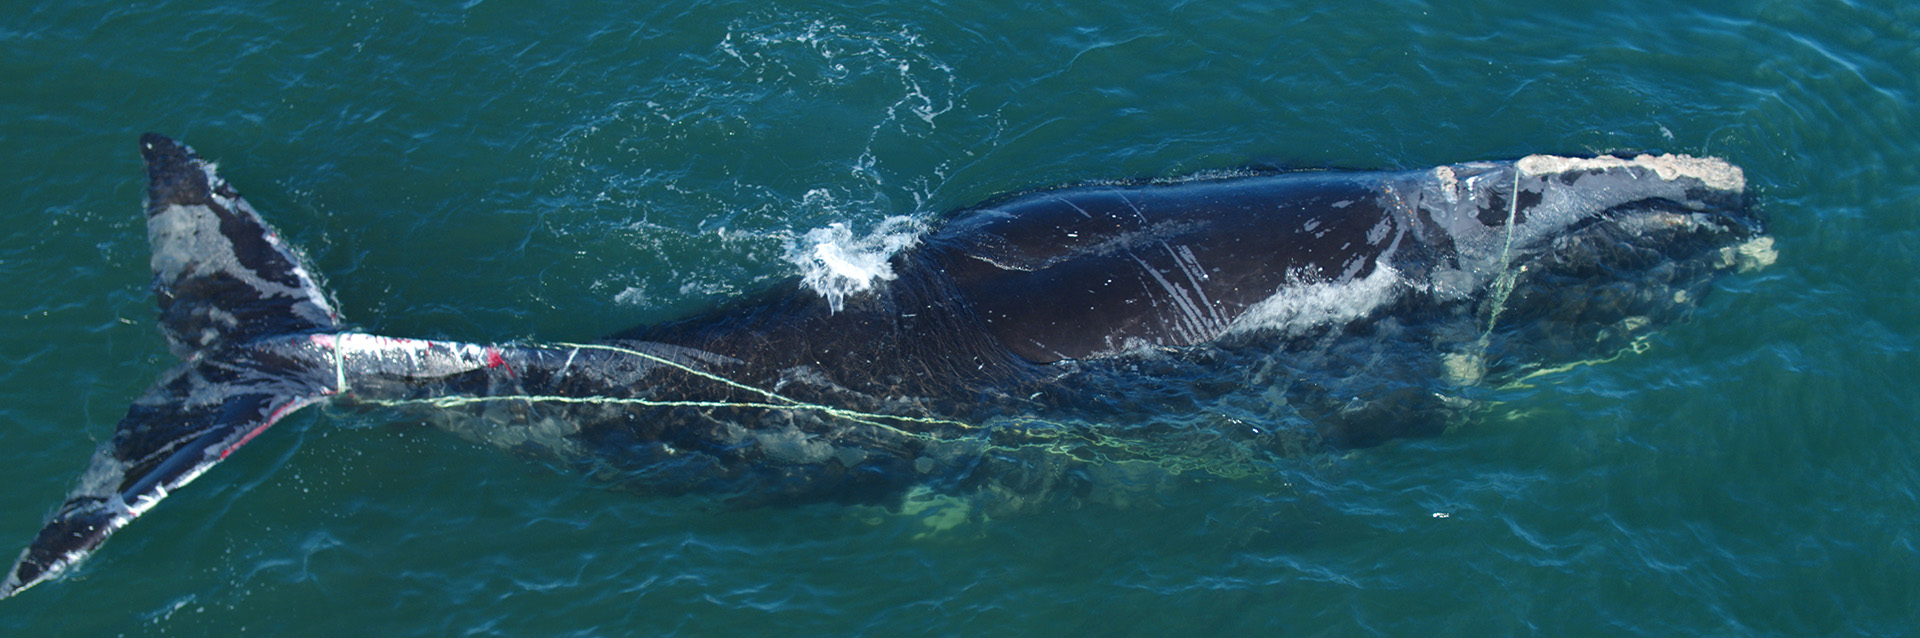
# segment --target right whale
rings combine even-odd
[[[1686,318],[1721,272],[1765,266],[1775,258],[1761,218],[1746,206],[1741,169],[1720,159],[1670,155],[1528,158],[1395,172],[1314,171],[1075,186],[1021,193],[958,212],[881,265],[859,267],[823,250],[819,264],[840,275],[831,295],[797,279],[697,316],[586,343],[484,344],[371,336],[347,328],[306,261],[190,148],[152,133],[140,140],[149,178],[147,215],[159,325],[179,362],[138,399],[0,587],[1,598],[61,573],[124,525],[298,408],[318,402],[399,408],[453,432],[648,493],[711,493],[743,505],[823,501],[896,504],[912,489],[980,496],[1007,505],[1052,495],[1123,501],[1129,484],[1177,472],[1255,473],[1271,458],[1440,433],[1487,387],[1627,349],[1651,329]]]

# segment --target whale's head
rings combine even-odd
[[[1632,345],[1651,329],[1687,319],[1719,274],[1764,268],[1776,258],[1762,217],[1746,204],[1744,172],[1737,166],[1717,158],[1670,155],[1580,158],[1537,155],[1506,163],[1480,163],[1445,166],[1423,173],[1408,202],[1427,228],[1428,244],[1438,246],[1428,282],[1436,296],[1472,299],[1481,357],[1497,372],[1502,361],[1544,366],[1607,355]]]

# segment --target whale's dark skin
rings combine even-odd
[[[620,487],[650,493],[713,492],[741,505],[821,501],[893,503],[916,485],[955,494],[1093,493],[1102,461],[1146,460],[1173,471],[1255,466],[1263,456],[1362,446],[1440,431],[1482,384],[1617,351],[1648,328],[1685,318],[1718,273],[1771,261],[1761,221],[1746,209],[1741,171],[1721,160],[1680,156],[1574,159],[1544,156],[1398,172],[1299,172],[1047,189],[1004,198],[958,213],[889,262],[894,277],[835,304],[796,281],[687,319],[634,330],[588,344],[479,344],[387,338],[348,331],[304,260],[189,148],[151,133],[140,140],[149,178],[147,214],[160,327],[179,363],[138,400],[0,588],[2,598],[60,573],[116,530],[292,411],[317,402],[402,409],[463,436],[582,470]],[[1195,421],[1210,400],[1265,404],[1273,419],[1257,424]]]

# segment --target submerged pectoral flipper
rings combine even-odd
[[[338,392],[332,350],[308,334],[337,331],[338,316],[299,255],[284,244],[244,199],[188,148],[162,136],[149,133],[140,139],[149,178],[147,216],[152,252],[153,286],[160,313],[160,325],[173,353],[183,360],[132,405],[109,441],[99,449],[74,490],[39,533],[0,586],[1,598],[54,576],[98,547],[105,538],[290,412]]]

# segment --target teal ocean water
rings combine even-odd
[[[172,2],[12,2],[0,22],[0,546],[7,553],[29,541],[133,398],[170,364],[149,297],[137,134],[157,130],[195,145],[315,262],[353,323],[373,333],[480,340],[579,340],[676,317],[797,274],[786,245],[837,222],[861,235],[898,216],[927,220],[1006,191],[1093,179],[1161,177],[1252,166],[1402,168],[1525,155],[1653,149],[1724,157],[1745,167],[1754,203],[1770,217],[1781,259],[1771,269],[1723,278],[1691,322],[1666,329],[1644,351],[1539,379],[1441,437],[1279,462],[1252,479],[1193,478],[1127,506],[1055,507],[933,531],[927,517],[834,506],[734,510],[699,500],[634,497],[380,413],[317,409],[291,418],[123,531],[71,576],[0,602],[0,635],[953,635],[1710,636],[1911,635],[1920,624],[1920,327],[1920,117],[1920,5],[1887,1],[1597,2],[1037,2],[1024,4],[741,2]]]

